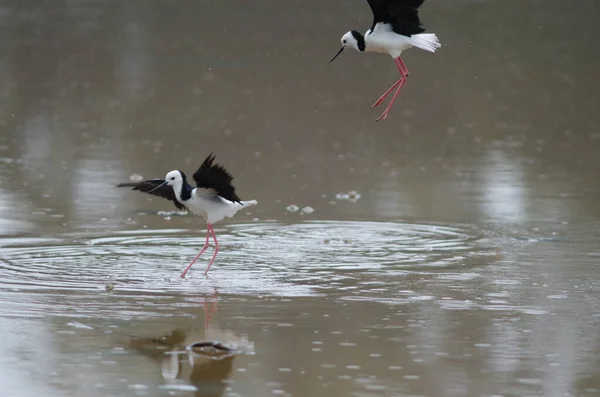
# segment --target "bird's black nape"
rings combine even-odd
[[[352,30],[351,33],[354,39],[356,40],[359,51],[364,52],[366,48],[366,44],[364,36],[359,32],[355,30]]]
[[[357,44],[357,48],[360,52],[364,52],[366,49],[366,44],[364,36],[359,32],[355,30],[350,31],[350,32]],[[330,65],[342,52],[343,52],[347,45],[345,38],[343,41],[343,45],[335,55],[329,62]],[[345,34],[344,37],[346,36]]]
[[[227,200],[241,204],[241,199],[238,197],[232,184],[233,176],[222,166],[218,164],[214,164],[215,157],[212,152],[204,161],[198,169],[193,175],[193,178],[198,188],[212,189],[221,197]]]
[[[185,173],[181,170],[177,170],[180,174],[182,178],[181,199],[184,201],[191,199],[192,195],[192,191],[193,189],[189,184],[187,181],[187,177]]]

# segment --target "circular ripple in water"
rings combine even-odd
[[[492,251],[479,245],[480,233],[473,229],[443,226],[376,222],[306,222],[298,224],[262,223],[223,226],[216,229],[221,248],[208,279],[204,278],[203,271],[213,252],[212,246],[194,266],[187,279],[181,280],[178,275],[204,243],[203,232],[180,230],[129,231],[101,237],[72,239],[12,238],[0,240],[1,248],[0,271],[3,282],[0,288],[5,314],[62,312],[80,315],[105,309],[127,315],[155,312],[167,302],[177,305],[186,304],[186,297],[211,292],[215,287],[224,294],[251,295],[303,296],[324,294],[342,299],[371,299],[374,292],[382,299],[386,292],[396,296],[402,278],[412,275],[424,276],[455,275],[452,280],[477,277],[474,270]],[[106,283],[114,283],[116,294],[126,294],[129,300],[121,306],[112,299],[110,308],[103,307],[102,297]],[[131,299],[139,303],[131,307]]]

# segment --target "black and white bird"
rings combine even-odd
[[[194,189],[188,182],[185,173],[179,170],[173,170],[166,174],[165,179],[155,179],[138,182],[117,184],[117,187],[130,187],[135,190],[170,200],[180,210],[188,209],[195,214],[204,217],[207,222],[206,242],[201,251],[183,271],[180,277],[184,278],[191,267],[209,246],[209,238],[212,233],[215,245],[215,252],[204,274],[206,275],[219,251],[219,246],[214,229],[212,225],[226,217],[232,217],[241,209],[257,204],[257,200],[243,201],[238,197],[232,184],[233,177],[225,168],[218,164],[213,164],[215,156],[211,153],[192,176],[197,185]]]
[[[426,33],[424,28],[419,19],[418,10],[425,0],[367,0],[373,12],[373,22],[371,28],[363,35],[355,30],[350,31],[343,35],[341,39],[342,46],[336,55],[331,59],[330,63],[338,57],[346,47],[350,47],[360,52],[370,52],[387,53],[393,58],[400,73],[400,79],[389,88],[370,108],[378,107],[392,90],[397,87],[396,91],[386,109],[377,120],[386,119],[389,112],[400,90],[408,77],[409,72],[401,58],[402,51],[415,47],[434,53],[441,45],[436,35],[432,33]]]

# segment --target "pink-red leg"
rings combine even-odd
[[[210,323],[212,317],[216,311],[218,306],[218,296],[216,288],[213,297],[214,300],[209,311],[208,307],[208,300],[205,296],[204,300],[204,304],[203,306],[205,322],[205,327],[207,330]]]
[[[408,74],[408,70],[400,57],[395,59],[396,64],[401,75],[402,76],[397,85],[398,86],[390,102],[384,111],[377,120],[378,121],[382,119],[386,119],[388,114],[394,103],[402,87],[406,81]]]
[[[399,56],[396,60],[397,65],[401,66],[403,70],[403,74],[406,79],[407,76],[408,78],[409,72],[406,66],[403,61]]]
[[[204,252],[208,247],[209,246],[210,228],[210,224],[208,224],[207,229],[205,245],[199,253],[185,269],[181,274],[180,278],[184,278],[189,270],[192,266]]]
[[[398,95],[400,90],[404,84],[405,80],[403,80],[401,84],[398,87],[390,102],[385,110],[377,120],[378,121],[383,118],[384,119],[386,119],[389,112],[394,103],[396,98]]]
[[[219,251],[219,246],[214,229],[210,223],[208,223],[208,228],[209,226],[210,230],[212,233],[215,244],[215,252],[208,266],[205,271],[204,275],[206,276]]]
[[[371,107],[371,109],[372,109],[381,105],[381,104],[393,89],[397,87],[403,80],[403,78],[401,78],[395,83],[381,96],[379,98]]]
[[[400,57],[393,59],[399,71],[401,76],[399,80],[394,83],[371,107],[371,109],[380,106],[381,104],[390,93],[394,89],[400,85],[402,85],[408,75],[408,71]]]

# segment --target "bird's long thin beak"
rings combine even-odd
[[[329,61],[329,64],[333,62],[343,51],[345,48],[345,46],[342,46],[335,56]]]
[[[162,183],[154,188],[147,192],[145,193],[150,193],[166,184],[168,182],[166,181]]]

